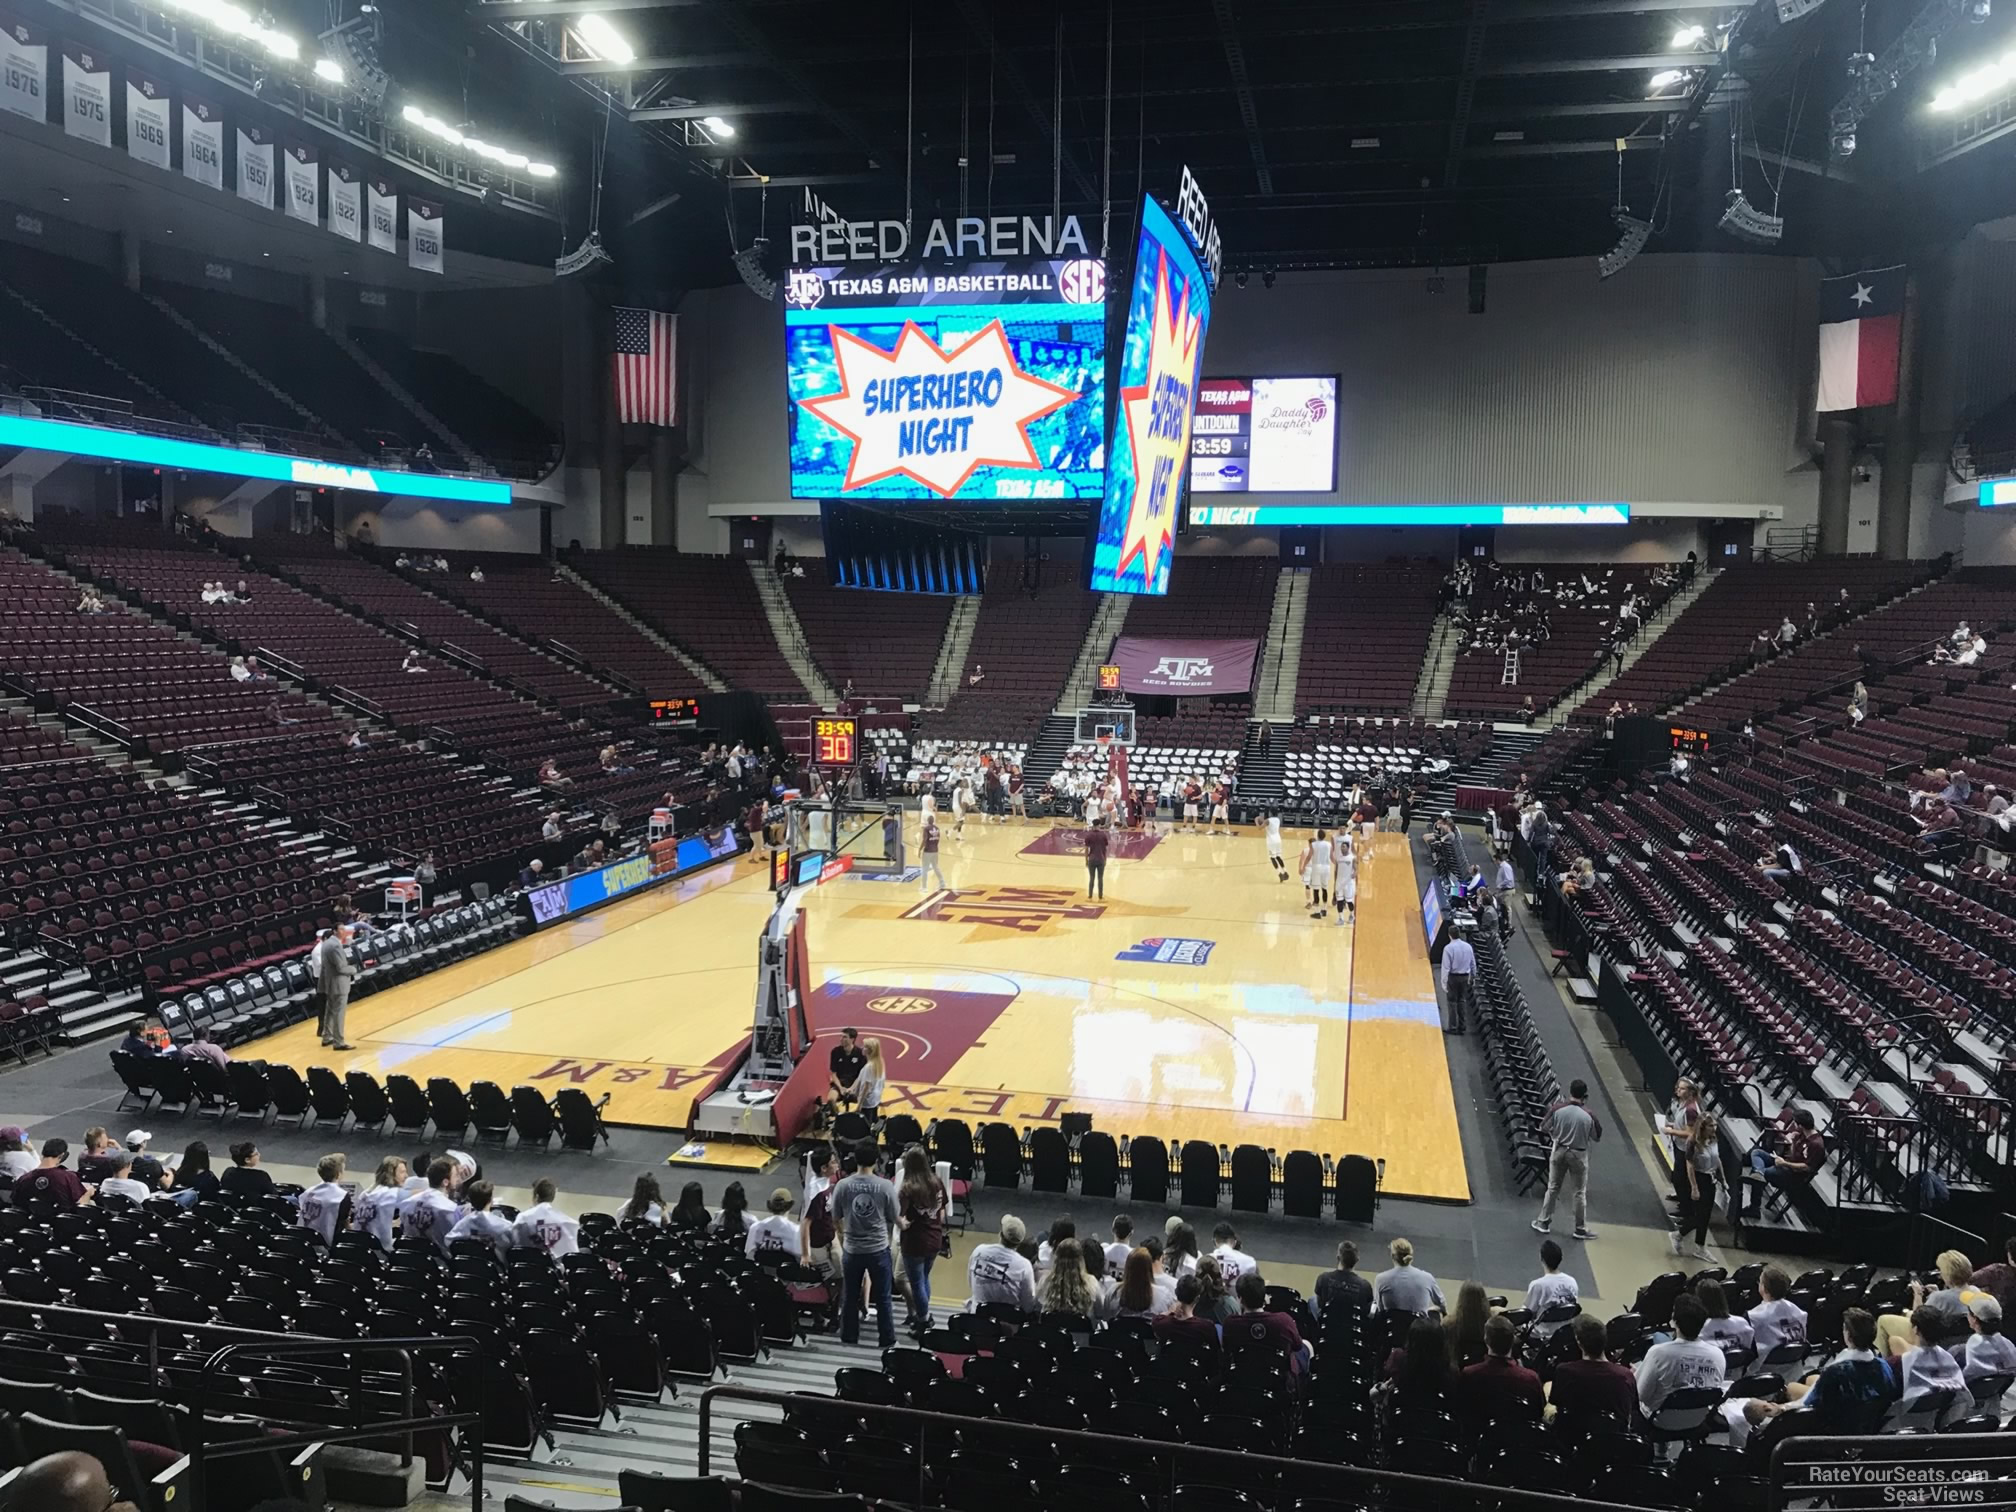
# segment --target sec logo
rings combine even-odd
[[[867,1005],[868,1012],[891,1015],[911,1015],[931,1012],[937,1006],[935,1000],[926,996],[883,996],[870,1001]]]
[[[1081,259],[1068,262],[1060,269],[1058,281],[1059,292],[1067,302],[1081,304],[1102,303],[1106,296],[1106,280],[1104,264],[1096,259]]]

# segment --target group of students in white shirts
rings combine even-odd
[[[550,1178],[542,1178],[533,1187],[534,1204],[511,1218],[493,1209],[494,1190],[490,1182],[476,1179],[479,1167],[467,1153],[452,1150],[433,1160],[424,1175],[408,1176],[405,1160],[388,1156],[379,1165],[373,1186],[353,1193],[341,1183],[348,1163],[340,1153],[323,1157],[317,1167],[318,1182],[303,1191],[298,1200],[299,1225],[317,1233],[326,1245],[334,1243],[346,1201],[350,1207],[350,1229],[371,1234],[383,1250],[393,1248],[395,1223],[402,1236],[429,1238],[445,1252],[457,1240],[473,1238],[488,1242],[500,1254],[515,1248],[538,1248],[557,1258],[578,1249],[579,1222],[556,1207],[557,1187]]]
[[[1120,1285],[1128,1259],[1140,1246],[1133,1237],[1133,1222],[1127,1215],[1117,1215],[1112,1222],[1113,1242],[1075,1241],[1075,1224],[1064,1218],[1051,1225],[1050,1237],[1039,1243],[1033,1263],[1022,1251],[1028,1231],[1020,1217],[1010,1214],[1001,1219],[998,1241],[977,1245],[968,1260],[969,1311],[1000,1302],[1025,1311],[1035,1311],[1060,1247],[1068,1241],[1084,1256],[1099,1255],[1103,1272],[1098,1278],[1096,1316],[1109,1319],[1127,1312]],[[1179,1278],[1196,1275],[1199,1256],[1185,1252],[1171,1261],[1167,1253],[1154,1265],[1151,1302],[1139,1315],[1154,1316],[1174,1306]],[[1229,1295],[1241,1275],[1259,1269],[1257,1260],[1243,1250],[1231,1225],[1221,1223],[1213,1233],[1218,1245],[1210,1252]],[[1184,1225],[1172,1218],[1171,1233]]]

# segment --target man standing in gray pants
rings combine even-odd
[[[1557,1105],[1548,1119],[1551,1147],[1548,1183],[1540,1214],[1530,1225],[1536,1232],[1549,1233],[1556,1204],[1565,1186],[1572,1189],[1575,1239],[1588,1240],[1597,1237],[1586,1223],[1588,1163],[1591,1145],[1602,1136],[1601,1124],[1587,1108],[1588,1088],[1586,1082],[1578,1078],[1570,1083],[1570,1101]]]
[[[351,932],[347,925],[340,925],[321,940],[316,947],[318,983],[322,997],[320,1028],[321,1043],[325,1046],[345,1051],[353,1048],[346,1040],[344,1032],[348,998],[355,969],[347,953],[348,938]]]

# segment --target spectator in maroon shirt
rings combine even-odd
[[[1814,1117],[1810,1110],[1800,1107],[1791,1111],[1792,1130],[1777,1133],[1779,1150],[1775,1153],[1759,1148],[1751,1151],[1751,1166],[1772,1189],[1787,1191],[1808,1187],[1828,1159],[1825,1140],[1816,1130]],[[1748,1216],[1757,1216],[1754,1205]]]
[[[1294,1320],[1283,1312],[1267,1310],[1265,1282],[1257,1270],[1249,1270],[1239,1276],[1234,1289],[1242,1310],[1221,1326],[1226,1354],[1236,1357],[1242,1351],[1274,1352],[1282,1355],[1287,1378],[1291,1383],[1306,1365],[1309,1351]]]
[[[2016,1305],[2016,1236],[2012,1236],[2005,1244],[2006,1259],[1979,1268],[1973,1273],[1972,1284],[1993,1295],[2002,1306],[2006,1316]]]
[[[1556,1364],[1549,1395],[1557,1416],[1556,1428],[1577,1434],[1598,1425],[1625,1429],[1637,1418],[1637,1385],[1631,1369],[1606,1358],[1606,1328],[1600,1320],[1586,1312],[1570,1324],[1580,1357]]]
[[[1169,1310],[1153,1318],[1151,1325],[1158,1341],[1166,1347],[1172,1342],[1180,1344],[1185,1352],[1215,1359],[1220,1347],[1218,1324],[1195,1314],[1195,1308],[1201,1294],[1201,1287],[1194,1273],[1178,1277],[1175,1290],[1175,1300]]]
[[[77,1174],[63,1165],[69,1154],[68,1142],[60,1138],[52,1138],[43,1143],[41,1163],[15,1183],[13,1199],[17,1206],[70,1207],[86,1199],[87,1189]]]
[[[1538,1374],[1511,1359],[1516,1330],[1510,1320],[1500,1313],[1489,1318],[1484,1329],[1486,1359],[1464,1368],[1457,1381],[1452,1399],[1458,1416],[1477,1430],[1497,1421],[1540,1421],[1545,1400]]]

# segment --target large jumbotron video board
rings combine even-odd
[[[785,327],[792,496],[801,499],[986,502],[1096,499],[1101,496],[1105,462],[1106,273],[1098,257],[1019,256],[794,266],[786,276]]]

